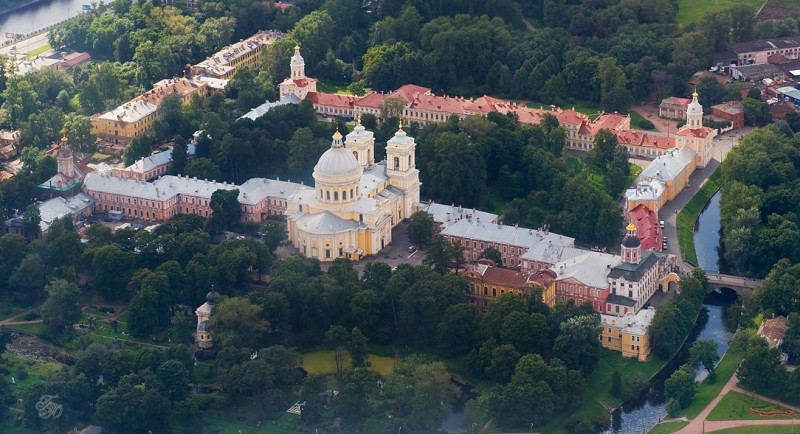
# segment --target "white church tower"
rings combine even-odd
[[[695,90],[692,95],[693,98],[691,103],[687,106],[687,120],[686,124],[689,128],[694,129],[702,127],[703,113],[703,109],[702,105],[698,102],[698,94],[696,90]]]
[[[294,54],[290,60],[290,76],[283,81],[279,86],[280,97],[282,98],[287,95],[294,95],[301,100],[306,98],[306,94],[317,91],[316,85],[317,81],[313,78],[306,77],[305,72],[305,63],[303,58],[300,53],[300,46],[296,45],[294,49]]]
[[[346,136],[346,146],[356,158],[363,169],[374,164],[374,133],[365,129],[365,128],[361,123],[361,117],[359,116],[357,120],[357,124],[353,131]]]
[[[387,159],[387,173],[390,185],[397,187],[404,192],[404,202],[401,209],[396,210],[395,215],[398,221],[409,217],[413,212],[414,204],[419,203],[420,197],[420,190],[419,171],[415,165],[415,143],[414,139],[406,134],[402,127],[402,120],[398,130],[395,134],[387,143],[386,149]]]
[[[686,124],[679,129],[676,134],[676,144],[678,148],[686,146],[695,152],[695,164],[697,168],[702,168],[706,167],[712,158],[713,146],[713,140],[717,133],[717,130],[703,126],[703,108],[698,99],[698,94],[696,90],[692,94],[692,102],[687,106]]]
[[[294,48],[294,54],[291,59],[290,64],[291,74],[291,78],[295,80],[305,78],[304,64],[304,60],[300,53],[300,46],[296,45]]]

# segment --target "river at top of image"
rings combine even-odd
[[[88,0],[43,0],[9,12],[4,14],[0,15],[0,36],[7,33],[24,34],[29,34],[48,27],[73,17],[81,13],[83,5],[92,3]]]

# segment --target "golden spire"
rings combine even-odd
[[[68,141],[68,139],[66,135],[64,134],[61,139],[61,143],[64,144],[66,144]]]
[[[692,95],[694,97],[692,98],[697,98],[699,96],[697,90],[696,86]]]
[[[338,128],[337,128],[333,136],[336,139],[338,139],[342,137],[341,133],[339,132]]]
[[[403,131],[403,127],[402,118],[400,118],[399,123],[399,130],[397,131]]]
[[[357,125],[360,126],[361,126],[361,114],[359,114],[357,118]]]
[[[626,228],[627,231],[635,231],[637,228],[635,224],[634,224],[632,220]]]

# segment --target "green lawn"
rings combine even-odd
[[[0,299],[0,320],[4,320],[13,317],[22,313],[29,309],[27,309],[14,304],[10,297]]]
[[[732,344],[716,368],[717,381],[712,384],[704,381],[699,385],[694,399],[690,405],[680,413],[680,416],[685,416],[691,419],[695,417],[716,397],[727,382],[735,372],[744,355],[741,350]]]
[[[797,417],[796,413],[787,409],[735,391],[729,391],[711,412],[706,420],[720,421],[725,420],[751,420],[792,419]],[[792,413],[791,416],[784,415],[766,416],[761,416],[749,411],[750,407],[763,411],[778,410]]]
[[[648,434],[667,434],[675,432],[679,430],[688,425],[688,422],[671,422],[667,423],[663,423],[655,425],[649,432]]]
[[[798,430],[792,427],[792,425],[762,425],[760,426],[751,426],[736,428],[732,428],[715,431],[716,434],[787,434],[794,433]]]
[[[287,413],[282,414],[276,419],[270,420],[256,408],[252,406],[233,406],[229,405],[222,409],[214,409],[203,413],[203,432],[210,434],[235,434],[239,433],[246,434],[266,433],[275,434],[294,434],[298,432],[298,416]],[[257,426],[260,420],[261,425]]]
[[[303,362],[303,368],[310,373],[316,374],[331,375],[336,374],[336,369],[333,350],[324,350],[322,351],[315,351],[302,354]],[[374,372],[386,377],[392,376],[394,364],[394,359],[390,357],[379,356],[374,354],[368,354],[368,360],[370,364],[369,369]],[[344,366],[348,370],[351,362],[349,355],[345,354]]]
[[[705,183],[698,192],[681,211],[677,217],[677,235],[681,254],[684,260],[693,265],[698,264],[694,243],[693,236],[695,224],[701,212],[711,198],[719,188],[719,183],[720,173],[717,169]]]
[[[40,333],[43,329],[43,323],[34,323],[32,324],[24,324],[12,325],[6,326],[10,329],[19,330],[17,331],[26,332],[32,334],[36,334]]]
[[[774,6],[786,9],[788,13],[787,16],[792,16],[796,17],[800,16],[800,3],[796,0],[769,0],[768,6]]]
[[[678,6],[677,23],[684,26],[690,23],[699,22],[707,13],[724,10],[736,4],[746,4],[752,7],[756,10],[763,4],[764,0],[678,0],[679,8]]]
[[[564,423],[569,416],[575,415],[589,421],[607,412],[600,403],[603,399],[615,407],[622,404],[622,400],[610,395],[613,372],[618,371],[621,375],[623,384],[635,373],[640,373],[649,378],[661,369],[664,363],[661,359],[654,358],[646,362],[639,362],[634,359],[622,357],[620,353],[604,349],[604,356],[600,360],[597,368],[587,380],[583,395],[576,399],[580,402],[576,410],[558,414],[546,425],[538,428],[539,432],[554,433],[566,433]]]
[[[33,57],[48,51],[52,49],[52,48],[49,44],[45,44],[45,45],[36,49],[30,51],[26,53],[27,58],[28,57]]]

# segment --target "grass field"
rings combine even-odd
[[[32,324],[24,324],[12,325],[6,326],[10,329],[16,330],[33,334],[39,334],[43,329],[43,323],[34,323]]]
[[[705,183],[698,192],[681,211],[677,217],[677,235],[681,254],[684,260],[693,265],[698,264],[694,243],[693,236],[695,224],[699,216],[703,209],[714,194],[720,187],[718,183],[720,176],[720,172],[718,169]]]
[[[52,48],[49,44],[45,44],[45,45],[36,49],[30,51],[26,53],[27,58],[28,57],[33,57],[52,49]]]
[[[667,434],[675,432],[679,430],[688,425],[688,422],[671,422],[667,423],[663,423],[655,425],[649,432],[648,434]]]
[[[303,368],[310,373],[316,374],[331,375],[336,374],[336,369],[333,350],[325,350],[323,351],[316,351],[302,354],[303,360]],[[394,363],[394,359],[390,357],[379,356],[374,354],[368,354],[368,360],[370,364],[368,369],[385,377],[391,376],[393,371]],[[351,362],[349,355],[345,354],[344,366],[348,370]]]
[[[725,420],[767,420],[790,419],[797,418],[796,414],[790,410],[743,394],[735,391],[729,391],[711,412],[706,420],[720,421]],[[751,408],[764,411],[775,410],[794,413],[792,416],[783,415],[767,416],[762,416],[748,411]]]
[[[699,22],[707,13],[724,10],[736,4],[745,4],[752,7],[756,10],[765,2],[763,0],[678,0],[678,12],[676,20],[679,25],[686,25],[690,23]]]
[[[613,372],[617,371],[622,375],[622,385],[635,373],[640,373],[649,378],[657,372],[665,364],[663,360],[654,358],[646,362],[639,362],[634,359],[622,357],[620,353],[604,349],[604,356],[600,360],[597,368],[587,380],[583,395],[576,399],[580,401],[576,410],[555,416],[549,424],[538,428],[538,431],[545,433],[566,433],[564,423],[569,416],[575,415],[589,421],[607,412],[599,401],[606,401],[615,407],[622,404],[622,400],[610,395]]]
[[[695,417],[716,397],[727,382],[735,372],[744,355],[739,348],[738,349],[732,344],[716,368],[717,380],[714,384],[704,381],[699,385],[693,401],[689,406],[680,413],[680,416],[685,416],[691,419]]]

